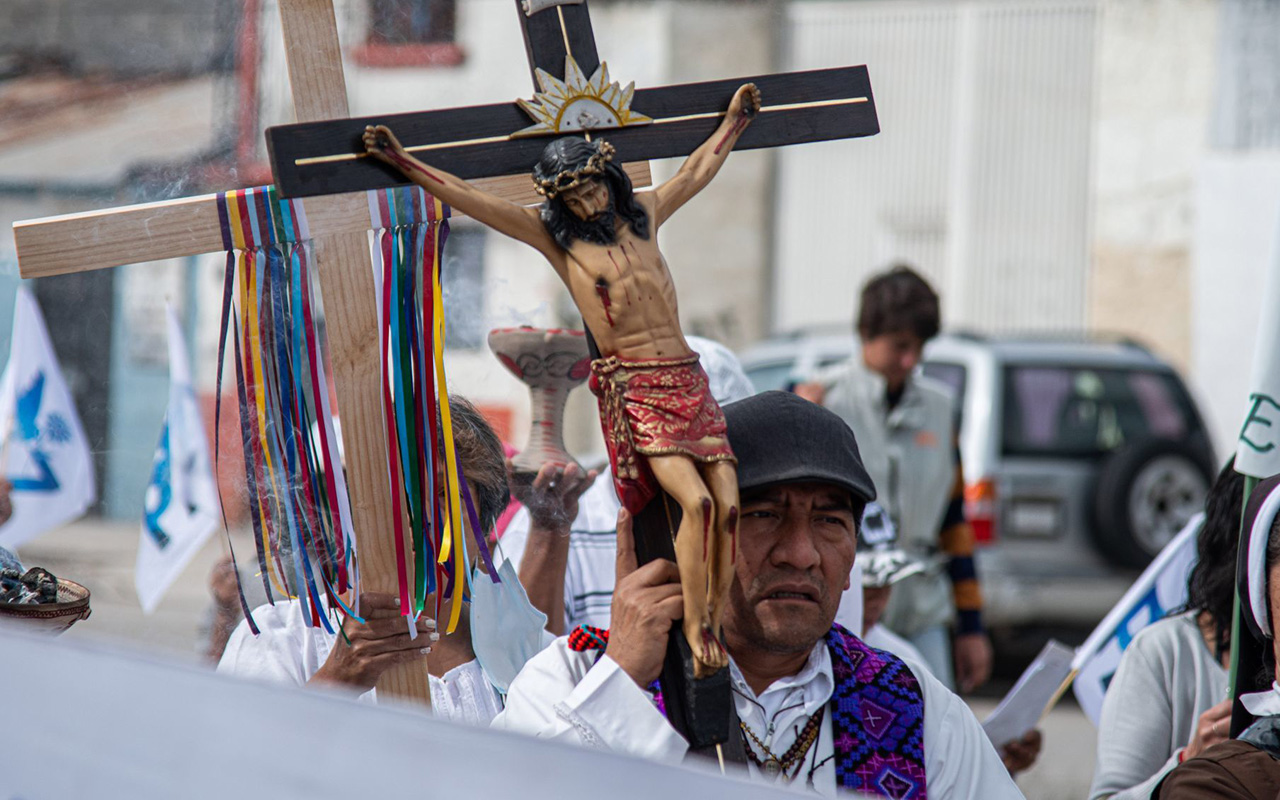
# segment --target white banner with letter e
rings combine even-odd
[[[1280,226],[1278,226],[1265,282],[1250,382],[1248,403],[1244,421],[1238,436],[1235,469],[1242,474],[1263,478],[1280,473]]]

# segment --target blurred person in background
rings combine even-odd
[[[955,424],[954,398],[948,387],[916,373],[926,343],[940,331],[940,306],[937,294],[921,276],[907,266],[897,266],[870,279],[862,290],[856,328],[861,348],[849,361],[819,373],[812,382],[797,387],[797,393],[834,411],[854,430],[885,509],[899,533],[903,548],[930,567],[901,581],[885,611],[885,624],[919,649],[931,671],[950,689],[957,684],[966,693],[985,683],[991,672],[992,650],[981,620],[982,601],[974,557],[974,535],[963,514],[963,481]]]
[[[909,576],[923,571],[927,565],[898,546],[896,532],[891,521],[877,502],[871,501],[865,508],[858,533],[856,562],[861,570],[862,613],[861,638],[870,646],[922,664],[927,662],[911,643],[884,626],[880,620],[892,594],[894,584]],[[852,587],[850,591],[858,591],[860,587]]]
[[[927,569],[927,564],[897,546],[897,535],[890,520],[878,503],[872,501],[866,505],[858,533],[856,562],[860,567],[863,602],[861,637],[865,643],[879,650],[887,651],[914,663],[924,665],[925,661],[913,645],[881,624],[880,619],[897,582]],[[1030,768],[1038,758],[1042,745],[1042,734],[1037,730],[1031,730],[1021,739],[1011,741],[996,748],[1002,762],[1012,775]]]
[[[1231,629],[1244,477],[1235,471],[1233,458],[1219,474],[1206,500],[1205,516],[1196,538],[1197,561],[1189,577],[1187,605],[1180,612],[1141,629],[1125,650],[1104,698],[1098,732],[1096,767],[1089,800],[1133,800],[1150,797],[1155,786],[1177,765],[1228,739],[1231,709],[1227,670],[1231,647]]]

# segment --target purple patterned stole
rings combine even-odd
[[[911,670],[893,654],[872,648],[837,624],[833,626],[826,639],[831,656],[836,685],[830,703],[835,745],[837,782],[843,788],[900,800],[926,800],[925,757],[923,745],[924,705],[921,689]]]
[[[872,648],[840,626],[835,624],[825,638],[831,656],[835,685],[830,704],[837,784],[844,789],[899,800],[927,800],[924,750],[923,746],[924,704],[920,686],[909,668],[893,654]],[[569,634],[569,647],[575,651],[604,650],[608,640],[608,630],[580,626]],[[651,687],[660,711],[664,708],[656,683]]]

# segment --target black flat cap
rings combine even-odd
[[[820,406],[790,393],[778,391],[767,391],[724,406],[730,444],[738,460],[737,472],[740,492],[781,483],[814,482],[828,483],[844,488],[865,503],[876,497],[875,487],[863,465],[853,431],[839,416]]]

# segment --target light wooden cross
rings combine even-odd
[[[367,197],[361,192],[305,200],[324,306],[340,415],[349,494],[363,588],[396,595],[398,580],[387,471],[387,444],[382,421],[376,302],[368,240],[370,222]],[[221,251],[224,247],[215,195],[209,195],[17,222],[14,227],[20,274],[27,279]],[[296,117],[300,122],[347,117],[349,110],[332,0],[279,0],[283,32]],[[397,666],[383,674],[377,685],[379,696],[409,698],[430,704],[426,667],[421,664]],[[476,180],[476,184],[521,204],[540,201],[527,175],[523,175]],[[636,185],[649,185],[647,162],[627,169]]]

